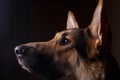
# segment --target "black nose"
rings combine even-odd
[[[24,55],[28,49],[28,47],[26,46],[21,45],[16,47],[15,48],[14,50],[17,55]]]

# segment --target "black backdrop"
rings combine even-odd
[[[50,0],[0,0],[0,80],[37,80],[37,76],[30,74],[23,70],[19,65],[16,59],[14,52],[14,47],[17,45],[28,42],[37,41],[46,41],[52,38],[56,32],[60,31],[64,29],[65,29],[67,16],[68,11],[71,10],[75,15],[81,28],[83,28],[87,26],[90,22],[93,12],[97,3],[97,0],[58,0],[54,1]],[[113,9],[110,9],[106,10],[107,12],[107,16],[110,16],[116,13],[112,12],[114,13],[108,13],[112,10],[114,11],[114,8],[115,7],[110,7],[112,3],[112,0],[107,0],[103,3],[105,4],[105,9],[109,8],[113,8]],[[112,22],[112,19],[115,19],[108,17],[111,19],[110,21]],[[113,25],[116,23],[114,22],[113,24],[111,23],[111,25]],[[116,53],[117,57],[118,56],[120,55]],[[120,44],[120,42],[116,43],[119,44]],[[119,46],[116,48],[120,48]],[[119,26],[120,24],[116,25]],[[118,39],[120,38],[119,36]],[[118,52],[120,51],[115,51]]]

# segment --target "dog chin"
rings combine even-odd
[[[30,73],[31,73],[33,72],[29,69],[31,68],[28,68],[22,60],[18,59],[18,62],[23,69]]]
[[[22,66],[22,68],[30,73],[32,73],[32,71],[28,68],[24,66]]]

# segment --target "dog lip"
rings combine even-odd
[[[33,72],[29,69],[31,68],[29,68],[25,65],[24,61],[21,61],[21,59],[18,59],[18,62],[22,68],[30,73],[31,73]]]
[[[16,54],[16,56],[18,59],[24,56],[21,54]]]
[[[23,65],[21,65],[23,69],[29,71],[27,72],[32,73],[30,69]]]

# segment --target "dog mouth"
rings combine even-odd
[[[20,66],[25,70],[30,73],[32,73],[32,71],[28,65],[27,65],[25,61],[20,58],[23,56],[19,55],[17,56],[17,60]]]
[[[48,79],[53,80],[58,80],[62,78],[67,78],[71,77],[72,73],[67,69],[66,68],[64,69],[61,65],[57,65],[57,67],[55,63],[55,65],[51,63],[46,64],[42,64],[41,66],[41,64],[37,64],[37,62],[35,61],[31,63],[30,64],[31,60],[24,59],[24,57],[22,56],[17,56],[17,58],[18,62],[23,69],[30,73],[35,74],[39,74]],[[33,63],[35,64],[32,64]]]

